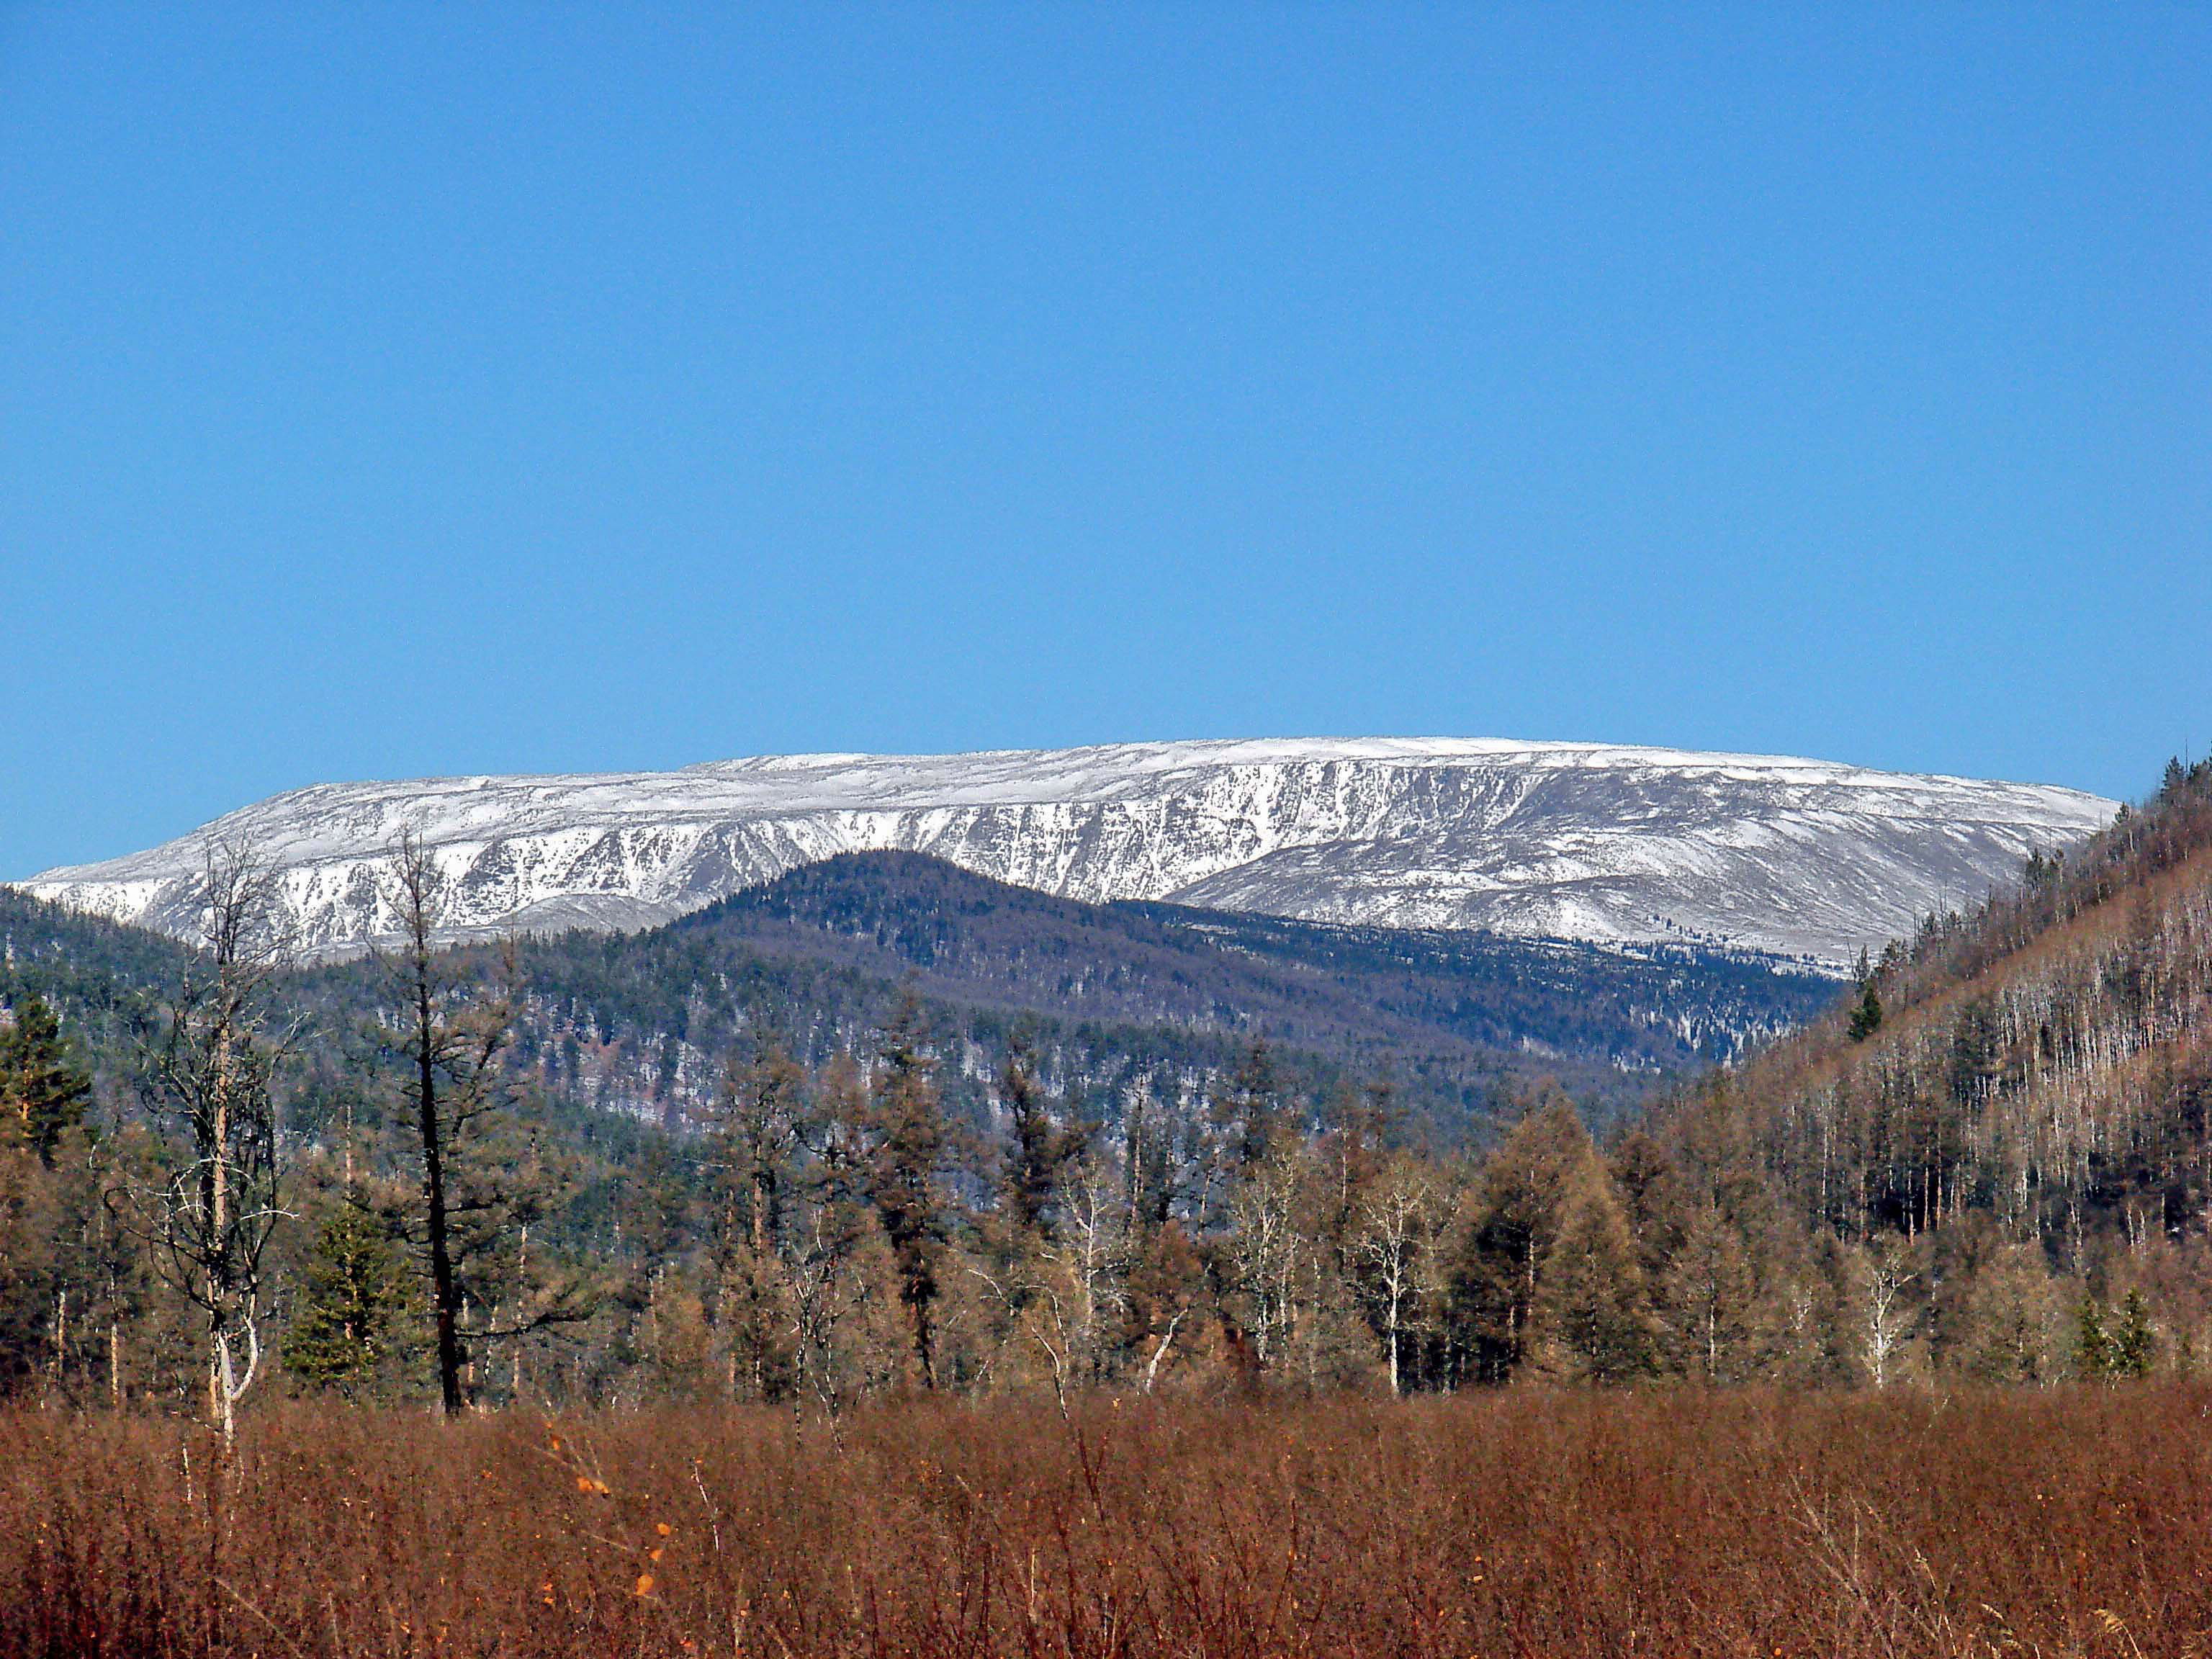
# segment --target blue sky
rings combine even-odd
[[[2168,753],[2212,743],[2212,13],[2179,9],[1342,7],[149,7],[0,5],[0,876],[135,849],[274,790],[331,778],[666,766],[757,751],[944,750],[1184,736],[1446,732],[1722,746],[2141,793]]]

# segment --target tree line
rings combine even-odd
[[[0,1035],[0,1385],[20,1396],[195,1411],[227,1427],[257,1391],[433,1403],[448,1412],[522,1402],[779,1401],[833,1411],[897,1392],[1449,1390],[1513,1383],[1746,1382],[1882,1388],[1909,1381],[2124,1380],[2212,1359],[2212,768],[2181,769],[2144,809],[1972,916],[1933,920],[1808,1032],[1686,1089],[1601,1143],[1557,1086],[1531,1084],[1481,1144],[1434,1145],[1381,1085],[1314,1089],[1282,1072],[1263,1042],[1206,1075],[1138,1077],[1107,1101],[1053,1084],[1053,1054],[1018,1034],[989,1074],[912,999],[826,1056],[760,1018],[732,1022],[705,1101],[658,1123],[553,1107],[545,1081],[559,1057],[520,1047],[513,963],[437,949],[435,859],[402,844],[386,874],[395,941],[379,960],[380,1006],[342,1032],[302,1029],[272,988],[285,953],[264,872],[237,848],[210,863],[205,947],[137,1023],[126,1092],[105,1109],[53,1008],[13,994]]]

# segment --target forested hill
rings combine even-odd
[[[149,1016],[157,1000],[179,984],[195,953],[183,944],[149,931],[70,912],[5,888],[0,888],[0,1006],[10,1006],[26,994],[35,994],[60,1011],[70,1030],[72,1045],[108,1091],[126,1089],[136,1054],[134,1030]]]
[[[1713,1331],[1735,1330],[1744,1355],[1775,1337],[1796,1286],[1824,1282],[1804,1263],[1839,1245],[1855,1263],[1843,1276],[1855,1349],[1899,1364],[1954,1365],[1984,1376],[2035,1379],[2118,1363],[2106,1338],[2126,1302],[2136,1365],[2155,1350],[2201,1357],[2212,1340],[2212,763],[2172,764],[2153,799],[2062,860],[2033,860],[2021,885],[1966,914],[1929,919],[1913,939],[1893,945],[1839,1007],[1729,1075],[1713,1075],[1656,1110],[1650,1126],[1697,1200],[1668,1224],[1703,1228],[1701,1282]]]
[[[1352,927],[1146,902],[1091,905],[1002,884],[923,854],[878,853],[844,855],[793,872],[673,925],[674,937],[720,939],[775,954],[826,954],[877,974],[907,975],[945,997],[1097,1018],[1205,1024],[1240,1031],[1270,1030],[1289,1042],[1351,1052],[1363,1045],[1459,1047],[1550,1054],[1657,1073],[1725,1058],[1801,1024],[1835,999],[1832,980],[1763,957],[1680,947],[1620,949],[1455,931]]]
[[[1917,1231],[1976,1212],[2069,1251],[2103,1228],[2137,1243],[2203,1234],[2212,1202],[2212,763],[2173,768],[2148,804],[2063,860],[2032,861],[2023,884],[1966,915],[1935,919],[1873,966],[1863,994],[1749,1063],[1738,1080],[1768,1162],[1808,1212],[1853,1229],[1894,1225]]]
[[[1619,949],[1458,932],[1347,927],[1146,903],[1093,905],[998,882],[923,854],[849,854],[800,869],[657,930],[620,937],[583,933],[523,939],[517,951],[526,995],[519,1053],[551,1091],[574,1104],[674,1120],[704,1104],[731,1046],[768,1028],[817,1062],[840,1048],[862,1051],[902,995],[918,997],[949,1054],[969,1054],[976,1080],[994,1073],[1015,1024],[1032,1027],[1058,1085],[1103,1097],[1145,1076],[1174,1090],[1231,1069],[1255,1038],[1266,1038],[1290,1073],[1316,1091],[1388,1079],[1412,1109],[1453,1133],[1539,1077],[1556,1076],[1601,1121],[1643,1098],[1667,1078],[1724,1060],[1817,1015],[1838,994],[1836,982],[1792,963],[1685,946]],[[0,891],[0,933],[14,981],[58,1006],[97,1070],[118,1079],[129,1060],[128,1019],[145,994],[177,982],[191,951],[167,939]],[[338,1042],[379,1004],[379,968],[359,961],[301,971],[282,994],[307,1014],[306,1050]],[[465,973],[492,974],[495,948],[457,951]]]
[[[653,932],[620,937],[577,933],[524,942],[517,957],[528,996],[523,1051],[556,1089],[583,1102],[673,1119],[705,1105],[724,1054],[767,1029],[814,1063],[841,1048],[863,1052],[902,997],[918,998],[946,1056],[952,1094],[994,1077],[1014,1027],[1029,1029],[1054,1085],[1106,1103],[1141,1079],[1173,1095],[1231,1069],[1256,1038],[1310,1091],[1388,1080],[1411,1110],[1455,1138],[1540,1077],[1557,1077],[1601,1121],[1644,1098],[1661,1082],[1816,1014],[1838,994],[1833,980],[1761,960],[1668,947],[1632,954],[1589,946],[1275,921],[1158,905],[1096,906],[999,883],[922,854],[849,854],[800,870]],[[356,963],[319,976],[341,1000],[363,995],[367,967]]]
[[[35,985],[48,996],[88,1008],[110,1005],[140,990],[173,983],[192,953],[188,946],[149,931],[69,911],[0,886],[0,972]]]

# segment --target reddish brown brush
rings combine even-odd
[[[2212,1651],[2212,1392],[2179,1388],[1954,1396],[1516,1392],[1407,1404],[1086,1404],[1069,1421],[1024,1406],[893,1406],[830,1426],[761,1410],[647,1413],[551,1422],[510,1415],[446,1425],[419,1417],[298,1409],[250,1419],[228,1465],[205,1434],[161,1420],[22,1413],[0,1419],[0,1655],[786,1656],[1600,1656],[2176,1655]]]

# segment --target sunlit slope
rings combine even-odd
[[[923,851],[993,878],[1089,902],[1161,898],[1218,909],[1368,926],[1456,928],[1604,942],[1719,944],[1839,963],[2015,875],[2028,854],[2075,842],[2108,820],[2112,803],[2064,788],[1885,773],[1814,761],[1586,744],[1374,738],[1200,742],[914,757],[837,755],[738,760],[667,772],[323,785],[270,798],[147,853],[46,872],[23,885],[41,898],[183,935],[194,927],[206,850],[217,841],[248,841],[276,863],[302,947],[343,950],[389,929],[378,866],[403,832],[434,850],[451,932],[652,926],[807,863],[854,850]]]

